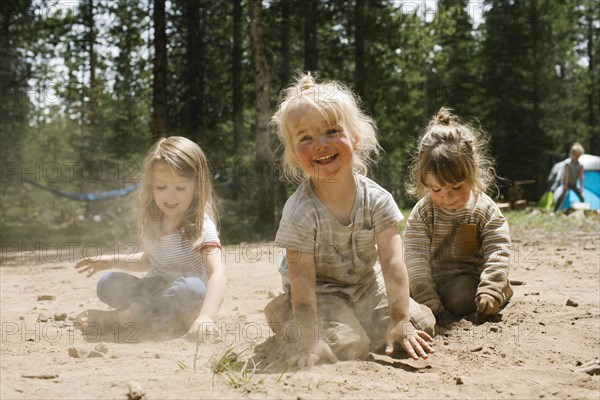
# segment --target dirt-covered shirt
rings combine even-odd
[[[205,215],[203,225],[203,236],[202,243],[198,248],[194,249],[191,242],[184,238],[184,228],[169,234],[162,234],[157,241],[148,240],[144,241],[145,250],[149,253],[151,266],[151,269],[147,275],[149,277],[164,277],[170,279],[175,279],[179,277],[198,277],[207,283],[208,275],[205,267],[206,257],[202,257],[202,250],[209,247],[221,247],[216,227],[210,216]],[[161,224],[157,219],[156,224]]]
[[[319,199],[313,191],[309,179],[303,182],[285,204],[275,242],[283,248],[313,254],[316,268],[316,289],[318,293],[343,293],[353,301],[357,300],[374,280],[380,271],[376,241],[376,234],[396,225],[403,217],[391,194],[369,178],[355,174],[356,194],[351,212],[349,225],[343,225],[337,219]],[[285,250],[279,267],[285,286],[289,283]]]
[[[420,303],[439,298],[436,287],[461,274],[476,274],[480,279],[477,294],[489,294],[498,300],[502,306],[511,298],[512,292],[508,277],[511,249],[511,243],[508,224],[500,210],[491,198],[485,194],[472,192],[467,204],[461,209],[452,212],[446,211],[434,204],[428,193],[415,205],[408,219],[404,236],[405,252],[405,259],[408,271],[411,296]]]

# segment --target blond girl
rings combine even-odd
[[[379,149],[374,121],[360,108],[358,98],[346,87],[336,82],[316,83],[312,76],[304,75],[282,93],[282,99],[273,121],[284,149],[282,164],[284,175],[289,181],[299,183],[297,190],[286,202],[275,242],[283,248],[280,266],[285,293],[269,303],[265,310],[267,320],[273,330],[284,339],[293,363],[311,366],[324,361],[347,360],[365,358],[370,351],[385,347],[386,353],[391,354],[395,343],[399,343],[412,358],[425,358],[434,351],[430,344],[435,320],[429,311],[410,300],[406,270],[402,256],[402,241],[396,225],[403,217],[391,195],[376,183],[365,176],[369,164]]]
[[[213,209],[211,175],[206,157],[198,145],[183,137],[173,136],[168,138],[161,138],[150,150],[143,162],[139,200],[139,224],[144,251],[129,258],[118,258],[111,256],[82,259],[74,267],[90,276],[97,272],[114,267],[129,271],[149,271],[142,279],[123,272],[110,272],[102,276],[97,285],[97,294],[100,300],[115,310],[87,310],[77,317],[83,331],[91,327],[103,334],[115,334],[109,331],[131,322],[133,327],[151,335],[170,336],[180,336],[188,332],[188,338],[195,338],[198,333],[213,324],[222,302],[225,285],[225,273],[220,254],[220,243],[217,230],[212,218]]]

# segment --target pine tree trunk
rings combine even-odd
[[[264,49],[261,15],[261,0],[250,0],[250,35],[253,60],[256,91],[256,163],[258,173],[259,187],[257,211],[257,220],[264,228],[269,229],[274,225],[272,186],[273,165],[270,138],[268,126],[270,117],[269,102],[269,93],[270,89],[269,78],[270,73],[265,54]]]
[[[285,88],[290,83],[290,11],[291,0],[282,0],[281,3],[282,8],[281,23],[281,89]],[[279,217],[287,199],[287,189],[284,183],[279,179],[275,182],[276,188],[276,195],[277,205],[276,210]],[[282,157],[283,149],[279,145],[276,152],[276,160],[278,161]]]
[[[355,19],[355,87],[356,91],[361,97],[365,94],[364,90],[365,86],[365,47],[364,24],[364,0],[356,0],[354,17]]]
[[[587,98],[588,102],[587,106],[588,122],[590,133],[590,148],[588,152],[592,154],[600,154],[600,132],[597,121],[597,117],[595,112],[596,102],[594,94],[599,92],[597,78],[599,77],[595,76],[594,69],[596,68],[594,55],[594,22],[592,4],[591,1],[586,11],[586,17],[587,31],[586,33],[587,39],[588,73],[591,83]]]
[[[184,80],[188,96],[188,100],[185,104],[185,119],[184,126],[187,128],[185,133],[198,143],[202,143],[204,107],[204,48],[204,17],[203,3],[196,0],[186,0],[185,5],[185,18],[187,35],[186,58]]]
[[[312,0],[307,0],[304,4],[304,18],[305,22],[304,39],[304,67],[305,71],[311,71],[313,72],[317,70],[318,60],[317,37],[317,25],[318,1]]]
[[[154,49],[155,53],[153,67],[153,97],[152,101],[153,105],[152,116],[152,129],[153,142],[162,137],[166,136],[167,130],[167,114],[166,110],[167,104],[167,52],[166,19],[165,0],[154,0],[154,13],[153,17],[154,25]]]
[[[96,56],[94,47],[96,39],[96,35],[94,15],[94,4],[93,0],[88,0],[85,15],[85,23],[87,31],[86,38],[89,61],[89,69],[90,77],[88,99],[89,97],[88,108],[88,117],[86,122],[88,123],[90,127],[94,127],[97,119],[97,102],[98,90],[96,84],[97,83],[96,76]]]
[[[233,47],[232,51],[233,101],[233,127],[234,133],[233,142],[234,152],[237,162],[241,162],[243,154],[244,127],[243,116],[243,110],[244,106],[243,101],[242,66],[242,5],[241,0],[233,0]]]

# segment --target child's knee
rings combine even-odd
[[[173,293],[177,293],[178,295],[183,297],[188,298],[195,302],[202,301],[206,292],[206,287],[204,283],[200,278],[194,277],[189,277],[183,278],[183,277],[175,280],[170,288]]]
[[[342,361],[363,359],[366,358],[369,352],[370,339],[366,336],[362,337],[359,333],[351,332],[337,337],[334,342],[330,344],[331,347],[338,359]]]
[[[458,316],[462,316],[470,314],[476,311],[475,299],[475,295],[469,295],[457,294],[447,299],[445,306],[449,311]]]
[[[96,289],[97,291],[97,296],[101,302],[107,303],[112,297],[114,291],[113,284],[114,278],[113,280],[114,272],[109,272],[105,274],[98,280]]]
[[[415,329],[424,331],[428,334],[433,337],[435,333],[435,329],[436,319],[433,313],[430,308],[425,305],[419,304],[419,310],[415,312],[411,309],[411,313],[410,316],[411,322]]]
[[[282,333],[283,327],[284,324],[293,319],[293,315],[291,303],[291,299],[289,293],[285,293],[276,297],[265,306],[264,311],[265,317],[268,324],[273,331],[277,335]]]
[[[478,277],[473,275],[466,274],[457,276],[445,284],[440,291],[440,296],[444,306],[447,310],[458,316],[470,314],[476,311],[475,298],[478,286],[480,281]]]

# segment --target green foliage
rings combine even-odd
[[[270,70],[271,105],[274,110],[280,89],[291,83],[292,77],[311,63],[319,78],[340,80],[359,92],[365,107],[378,123],[382,155],[372,175],[406,208],[415,200],[405,198],[404,179],[408,160],[416,138],[434,112],[443,104],[452,107],[463,117],[477,116],[490,136],[499,174],[509,179],[537,179],[533,196],[541,196],[549,166],[565,157],[573,140],[582,142],[590,154],[600,152],[600,65],[598,61],[600,14],[594,0],[485,1],[484,21],[474,27],[472,2],[461,0],[415,3],[413,8],[394,0],[357,1],[325,0],[308,2],[277,0],[263,2],[264,46]],[[94,204],[90,212],[83,203],[57,197],[27,184],[22,173],[42,184],[65,191],[94,192],[124,187],[138,179],[139,163],[151,142],[150,123],[152,116],[152,2],[81,0],[68,6],[52,1],[12,0],[0,5],[0,80],[3,95],[0,103],[2,176],[0,228],[4,240],[45,240],[56,235],[78,238],[97,230],[108,244],[117,234],[135,238],[134,196]],[[242,73],[244,108],[242,141],[234,142],[232,69],[233,5],[229,2],[175,0],[167,3],[168,69],[168,132],[193,138],[207,153],[215,176],[222,236],[225,242],[272,239],[276,226],[256,226],[256,202],[260,189],[255,166],[255,88],[249,36],[248,3],[243,0]],[[272,173],[277,193],[275,216],[279,218],[286,194],[294,189],[279,186],[277,165],[273,165]],[[98,166],[104,172],[91,179],[89,172]],[[63,175],[58,179],[50,173],[57,164]],[[285,31],[288,36],[289,53],[283,52]],[[304,29],[315,21],[316,31]],[[88,222],[97,214],[101,222]]]
[[[571,214],[557,213],[555,216],[547,212],[541,212],[535,209],[506,212],[505,216],[509,224],[512,237],[523,238],[525,234],[527,238],[543,240],[552,237],[561,237],[569,240],[578,237],[597,234],[600,221],[600,214],[593,212],[579,212],[575,215]]]
[[[257,377],[256,373],[259,372],[258,365],[251,357],[242,362],[240,359],[241,354],[237,354],[230,345],[220,357],[213,359],[211,366],[213,374],[222,376],[229,385],[234,388],[240,388],[247,392],[251,392],[255,385],[261,385],[264,381],[264,377]]]

